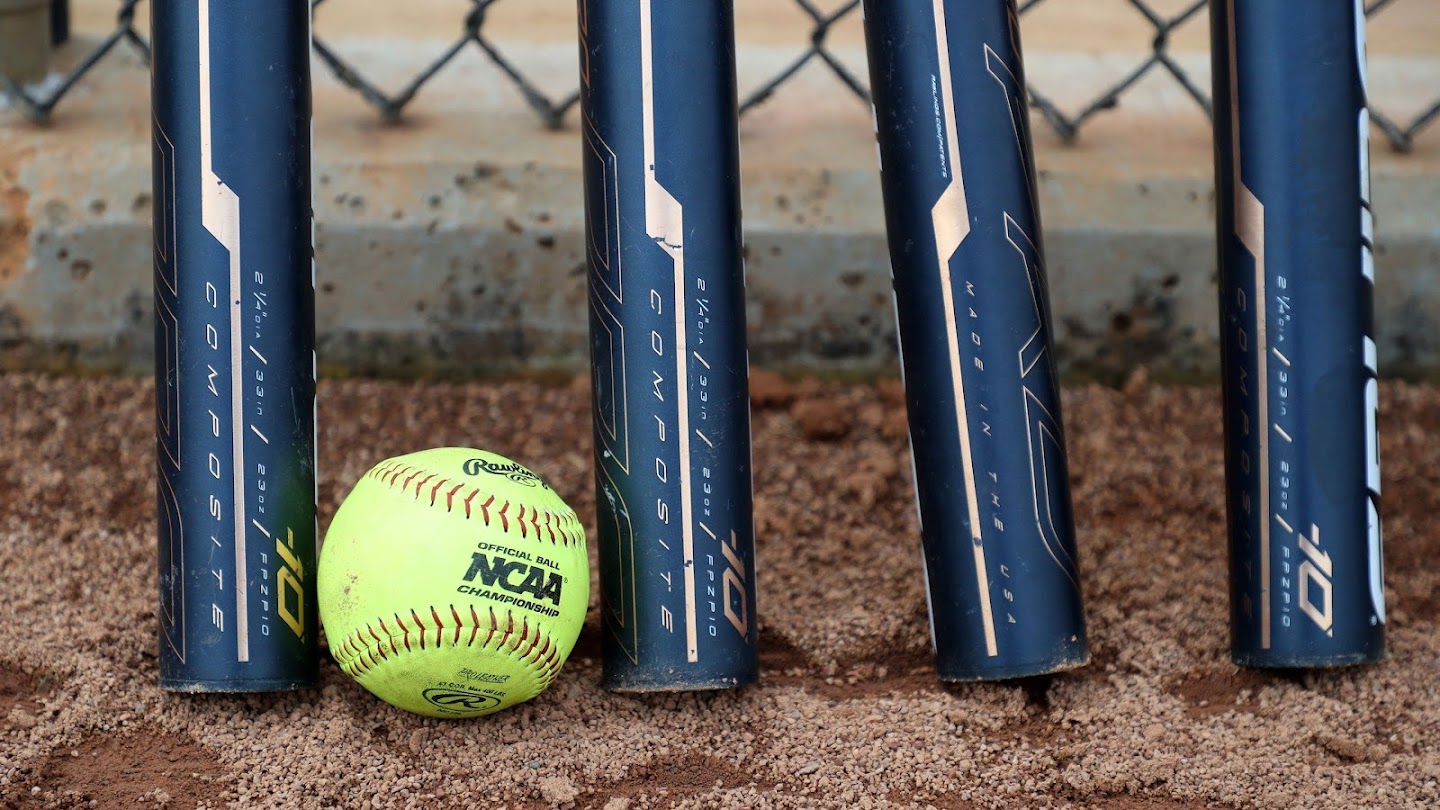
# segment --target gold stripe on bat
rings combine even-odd
[[[1270,450],[1268,392],[1268,337],[1266,313],[1264,206],[1242,180],[1237,58],[1237,31],[1234,0],[1227,0],[1229,57],[1233,187],[1236,236],[1255,259],[1255,312],[1257,372],[1258,421],[1262,427],[1258,434],[1260,515],[1270,515]],[[1261,649],[1270,649],[1272,628],[1270,552],[1271,531],[1268,519],[1260,519]]]
[[[685,328],[685,275],[683,245],[683,206],[659,182],[656,174],[654,81],[652,0],[640,0],[641,51],[643,91],[642,113],[645,171],[645,211],[647,236],[669,254],[674,264],[674,307],[676,375],[680,469],[683,569],[687,662],[699,661],[694,556],[693,510],[690,475],[690,430],[688,407],[688,352]]]
[[[947,340],[956,422],[959,435],[971,539],[987,654],[994,657],[998,650],[979,512],[979,506],[962,371],[957,318],[950,262],[970,231],[970,226],[959,153],[954,90],[950,62],[944,0],[933,0],[939,73],[936,79],[943,98],[943,120],[949,165],[946,175],[950,182],[932,209],[932,224],[935,234],[940,283],[946,320]]]

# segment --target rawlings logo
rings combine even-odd
[[[462,467],[464,474],[474,476],[483,472],[503,476],[514,482],[527,486],[540,486],[548,488],[535,473],[516,463],[498,463],[482,458],[472,458],[465,461]]]
[[[445,710],[455,712],[480,712],[494,707],[499,704],[499,700],[495,697],[488,695],[451,688],[436,688],[432,687],[425,690],[421,693],[425,700],[433,705]]]

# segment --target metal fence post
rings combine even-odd
[[[49,70],[51,43],[51,13],[48,0],[0,0],[0,74],[8,75],[12,80],[24,84],[36,82],[44,78]]]

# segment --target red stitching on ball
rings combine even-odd
[[[426,630],[421,619],[413,608],[411,610],[412,618],[419,629],[418,634],[420,641],[420,647],[423,651],[426,647],[426,638],[425,634]],[[408,634],[407,639],[408,642]]]
[[[503,648],[507,639],[512,635],[514,630],[513,621],[513,613],[507,612],[507,626],[504,632],[501,636],[501,640],[497,643],[497,647]],[[493,618],[494,614],[493,606],[490,610]],[[489,638],[487,638],[487,647],[489,643]]]
[[[492,607],[487,607],[487,611],[490,618],[490,624],[486,638],[481,644],[481,646],[489,646],[491,640],[499,628],[499,622]]]
[[[533,657],[536,647],[538,647],[542,639],[542,636],[539,632],[539,628],[537,627],[535,636],[531,642],[529,647],[522,656],[522,658],[528,659]]]
[[[370,624],[366,624],[363,628],[357,629],[353,635],[346,640],[345,646],[352,650],[357,650],[351,662],[351,667],[361,673],[366,673],[376,666],[380,660],[388,660],[389,654],[384,646],[386,641],[390,641],[389,636],[381,637]],[[376,641],[375,647],[361,646],[361,640],[366,632]],[[380,623],[384,630],[383,619]]]
[[[544,638],[544,642],[540,649],[534,653],[531,657],[538,660],[541,657],[550,649],[551,645],[549,635],[542,637]]]
[[[437,632],[435,646],[438,647],[442,644],[442,638],[443,624],[438,613],[433,605],[431,607],[431,613],[436,625]]]
[[[507,610],[503,631],[495,609],[487,606],[491,627],[481,646],[509,652],[531,668],[543,688],[553,681],[563,663],[559,647],[549,635],[541,632],[541,626],[537,625],[532,632],[527,617],[523,616],[517,637],[514,619],[514,612]],[[367,674],[399,649],[384,619],[376,619],[383,636],[369,623],[346,637],[337,647],[348,662],[342,662],[342,667],[355,676]],[[444,623],[437,608],[433,604],[429,608],[436,630],[435,647],[442,646]],[[482,621],[474,605],[469,605],[473,628],[467,644],[474,647]],[[426,649],[426,627],[417,610],[412,608],[410,612],[420,636],[420,650]],[[396,612],[393,617],[399,629],[407,651],[413,652],[409,639],[411,630]],[[458,645],[463,622],[456,605],[450,604],[455,630],[453,644]],[[372,646],[364,646],[360,643],[367,633],[376,643]]]
[[[403,634],[403,640],[407,651],[412,651],[409,638],[409,629],[403,624],[403,620],[401,620],[398,613],[394,613],[394,617],[396,622]],[[392,646],[394,644],[392,635]]]
[[[378,642],[382,642],[382,638],[377,634],[371,626],[367,624],[365,629],[368,630],[373,638]],[[381,626],[383,630],[384,628],[383,621],[381,621]]]
[[[528,626],[528,617],[522,617],[522,623],[521,634],[514,647],[513,650],[518,650],[521,644],[523,644],[528,638],[529,629]]]
[[[541,510],[538,506],[502,501],[497,510],[503,532],[511,531],[511,508],[519,508],[515,517],[521,538],[530,538],[530,527],[534,527],[536,541],[547,537],[552,544],[568,545],[583,542],[584,530],[573,515]],[[440,491],[450,482],[450,478],[393,459],[384,462],[371,469],[367,474],[419,500],[426,486],[430,485],[430,506],[437,505]],[[488,494],[485,500],[479,504],[480,517],[486,526],[491,525],[491,511],[497,500],[495,494]],[[482,492],[477,488],[471,488],[462,502],[467,519],[475,516],[472,504]],[[446,510],[454,511],[454,498],[466,487],[462,481],[446,492]]]
[[[438,492],[443,485],[448,482],[449,478],[445,478],[435,484],[431,492],[430,505],[435,506],[438,495]]]

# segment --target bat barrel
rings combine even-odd
[[[583,138],[605,685],[613,689],[642,691],[726,688],[757,680],[754,549],[732,3],[727,0],[695,4],[582,0],[580,9]]]
[[[315,564],[314,309],[311,196],[310,23],[307,3],[155,0],[152,4],[152,74],[158,496],[160,683],[166,689],[190,691],[266,691],[311,686],[317,679],[317,615],[313,585]]]
[[[1015,8],[1004,0],[866,0],[865,23],[932,630],[939,675],[944,680],[1001,679],[1056,672],[1088,661],[1060,407]]]
[[[1364,14],[1360,2],[1325,4],[1299,16],[1269,4],[1212,2],[1218,235],[1233,658],[1239,664],[1261,667],[1315,667],[1372,661],[1384,656],[1384,602],[1379,515],[1376,352],[1373,336],[1373,234],[1369,201],[1368,136],[1364,68]]]

